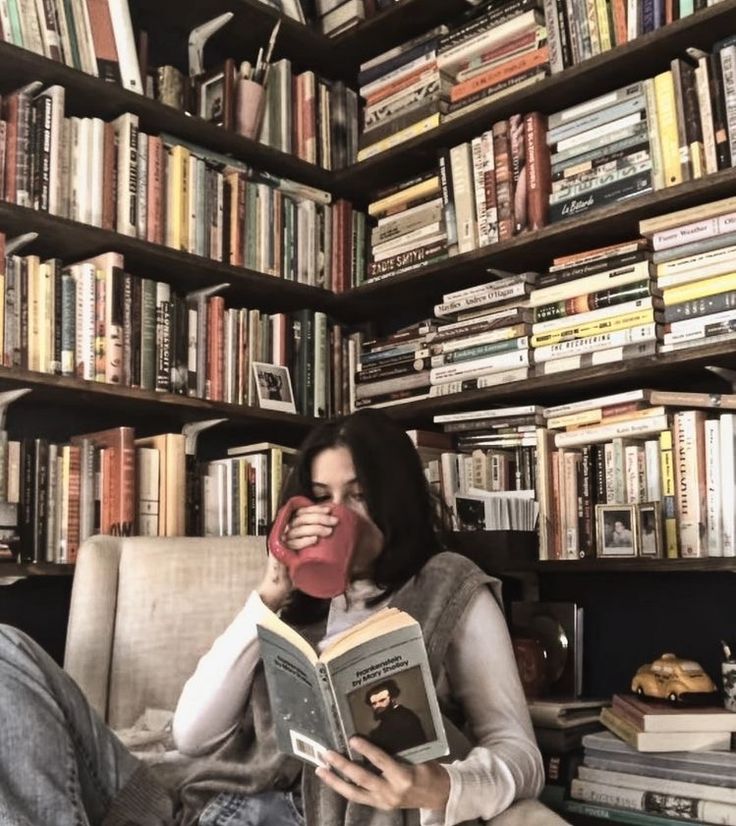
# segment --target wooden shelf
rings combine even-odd
[[[337,298],[331,291],[237,267],[103,229],[12,204],[0,202],[0,230],[10,236],[28,232],[38,232],[39,238],[22,251],[36,251],[40,256],[61,258],[65,263],[83,259],[105,251],[124,253],[127,272],[168,282],[178,289],[185,290],[226,282],[231,285],[224,293],[228,302],[236,301],[245,306],[271,311],[287,311],[308,306],[330,312],[335,310]]]
[[[593,558],[578,560],[558,560],[538,561],[533,568],[540,573],[563,573],[567,574],[584,573],[630,573],[634,572],[661,573],[736,572],[736,558],[652,559],[637,558],[625,559],[599,559]]]
[[[7,577],[46,576],[72,576],[76,567],[72,564],[32,563],[20,563],[0,562],[0,579]]]
[[[677,381],[681,387],[684,380],[696,377],[697,373],[705,364],[736,365],[736,347],[733,341],[675,352],[553,374],[549,376],[540,376],[489,388],[386,407],[385,412],[396,420],[418,427],[417,423],[429,424],[434,414],[533,400],[541,404],[551,404],[580,397],[585,398],[603,387],[608,393],[637,386],[671,387]]]
[[[30,78],[64,86],[66,114],[91,115],[109,120],[124,112],[131,112],[139,115],[140,129],[149,133],[169,132],[177,137],[268,171],[275,175],[291,178],[300,182],[330,191],[336,182],[335,174],[287,154],[227,130],[143,96],[11,44],[0,42],[1,92],[7,92],[28,83]]]
[[[528,87],[520,89],[444,124],[433,130],[367,160],[336,173],[339,190],[358,202],[367,202],[380,189],[431,168],[436,161],[437,150],[461,143],[489,128],[492,123],[518,112],[540,111],[548,114],[620,87],[634,81],[653,76],[669,67],[670,60],[682,54],[687,47],[707,48],[727,33],[736,29],[736,0],[724,1],[592,58]]]
[[[125,416],[164,415],[180,423],[211,418],[226,418],[231,426],[237,427],[242,437],[243,427],[248,427],[249,436],[254,431],[261,433],[276,429],[282,438],[302,438],[319,420],[310,417],[247,406],[211,401],[169,393],[164,393],[41,373],[14,368],[0,367],[0,387],[7,389],[18,387],[30,387],[33,392],[28,396],[27,403],[45,402],[54,406],[60,405],[80,408],[87,404],[94,405],[96,410],[112,410],[120,415],[121,423],[125,423]]]
[[[490,280],[487,268],[500,268],[517,272],[526,269],[541,270],[558,254],[572,253],[599,245],[639,237],[638,224],[642,219],[732,195],[736,184],[736,168],[731,168],[702,178],[595,209],[582,215],[562,220],[536,231],[523,233],[508,240],[443,260],[438,263],[397,275],[371,280],[337,297],[340,312],[354,318],[368,318],[384,312],[387,305],[409,302],[414,305],[419,301],[438,302],[444,292],[462,288]]]
[[[359,64],[449,20],[455,21],[462,12],[469,10],[467,0],[429,0],[402,0],[370,18],[336,38],[329,38],[333,57],[340,69],[344,78],[350,80],[357,78]]]

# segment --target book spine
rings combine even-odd
[[[722,508],[721,497],[720,438],[720,422],[716,419],[704,421],[705,476],[706,498],[706,517],[707,557],[723,556],[722,540],[721,512]]]
[[[675,462],[675,477],[677,496],[677,509],[679,520],[679,537],[681,545],[681,556],[686,557],[700,557],[706,555],[707,548],[705,544],[706,530],[706,501],[704,427],[704,415],[702,411],[680,411],[674,414],[673,425],[673,447]]]

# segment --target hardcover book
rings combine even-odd
[[[736,731],[736,713],[719,706],[691,706],[683,707],[669,702],[646,699],[627,694],[613,694],[612,708],[617,715],[644,732],[717,732]]]
[[[321,766],[324,751],[330,749],[354,757],[347,742],[353,736],[363,736],[389,753],[412,763],[420,763],[446,755],[448,748],[420,626],[410,615],[395,608],[385,608],[339,636],[319,655],[303,637],[270,610],[259,624],[258,633],[279,748],[284,752]]]

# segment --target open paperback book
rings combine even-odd
[[[448,754],[448,747],[420,626],[410,615],[395,608],[385,608],[334,639],[321,655],[296,631],[270,611],[258,625],[258,634],[279,749],[309,762],[321,765],[323,752],[328,749],[361,759],[349,749],[348,741],[354,735],[365,737],[389,753],[411,763],[424,762]]]

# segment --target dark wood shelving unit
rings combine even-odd
[[[255,431],[260,433],[276,427],[285,438],[301,438],[318,421],[311,417],[248,406],[213,401],[169,393],[164,393],[74,378],[46,374],[15,368],[0,367],[0,382],[5,388],[28,387],[33,391],[26,400],[35,404],[40,402],[49,403],[51,409],[59,405],[77,408],[93,404],[96,409],[112,411],[119,415],[122,423],[126,415],[164,415],[181,423],[212,418],[226,418],[229,424],[249,433]]]
[[[428,301],[439,301],[442,293],[491,280],[487,269],[498,268],[518,272],[527,269],[538,270],[549,263],[555,255],[592,248],[600,244],[630,239],[639,236],[638,225],[642,219],[732,195],[736,187],[736,168],[731,168],[702,178],[595,209],[582,215],[559,221],[536,231],[523,233],[503,242],[491,245],[398,275],[370,280],[338,297],[340,312],[353,318],[368,318],[382,312],[389,303]]]
[[[669,62],[690,47],[708,47],[731,31],[736,30],[736,0],[724,1],[594,57],[530,86],[514,91],[396,147],[336,173],[338,188],[345,195],[358,202],[366,202],[380,189],[428,169],[435,163],[438,149],[455,145],[479,134],[496,121],[518,112],[540,111],[548,114],[644,78],[651,77],[669,67]]]
[[[22,563],[0,562],[0,579],[4,577],[22,577],[45,576],[72,576],[75,568],[74,564],[40,563]]]
[[[710,558],[651,559],[639,558],[623,559],[597,558],[574,560],[556,560],[538,561],[531,567],[540,574],[549,573],[595,573],[599,574],[643,572],[656,574],[663,573],[726,572],[736,573],[736,558]]]
[[[334,311],[338,297],[330,291],[216,261],[100,228],[8,203],[0,202],[0,229],[10,236],[30,232],[38,232],[39,238],[23,251],[32,250],[43,256],[59,257],[66,263],[80,260],[105,251],[124,253],[126,268],[129,272],[170,282],[178,290],[188,290],[220,283],[229,283],[230,287],[223,292],[229,302],[235,299],[247,306],[274,311],[297,309],[307,306],[327,311]]]
[[[330,191],[335,183],[334,173],[217,126],[151,99],[11,44],[0,41],[1,93],[23,86],[31,77],[47,84],[59,84],[65,88],[65,107],[68,114],[89,115],[111,119],[124,112],[138,114],[141,130],[155,134],[166,132],[215,152],[220,153],[280,176],[290,178],[305,184]]]
[[[581,396],[585,397],[605,387],[607,393],[628,387],[641,386],[671,387],[674,381],[678,386],[691,379],[697,381],[699,372],[702,379],[702,367],[707,364],[736,366],[736,349],[733,342],[722,342],[680,351],[558,373],[547,376],[537,376],[503,385],[417,401],[385,408],[386,413],[401,422],[429,425],[434,414],[490,406],[526,402],[532,399],[541,404],[551,404]]]

